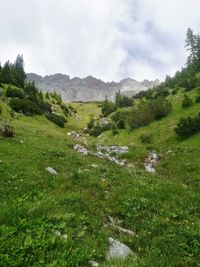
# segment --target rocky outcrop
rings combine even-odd
[[[93,152],[88,150],[84,147],[78,144],[77,144],[75,145],[74,146],[74,150],[83,155],[89,155],[93,156],[110,161],[116,164],[121,166],[125,166],[127,165],[127,161],[123,159],[123,160],[116,158],[118,157],[112,156],[108,153],[106,154],[102,152],[98,151],[97,152]]]
[[[114,153],[117,154],[123,154],[128,152],[129,151],[129,147],[125,146],[103,146],[105,147],[98,145],[97,148],[98,151],[105,151],[109,153],[110,154]]]
[[[91,76],[82,79],[76,77],[71,79],[68,75],[60,74],[56,74],[42,77],[42,76],[32,73],[28,73],[26,78],[30,81],[34,81],[39,88],[41,90],[45,92],[56,90],[62,96],[63,100],[67,102],[74,101],[100,101],[105,99],[105,96],[112,100],[114,99],[116,92],[120,90],[124,95],[132,96],[142,90],[147,90],[147,89],[159,84],[159,80],[151,81],[145,80],[141,82],[131,79],[124,79],[118,83],[114,82],[105,82],[99,79],[97,79]]]

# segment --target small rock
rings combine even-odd
[[[114,238],[109,238],[109,244],[110,242],[109,251],[107,257],[109,260],[118,259],[125,259],[125,258],[133,253],[129,247],[122,243],[113,239]]]
[[[69,238],[68,237],[68,236],[69,235],[65,234],[61,236],[65,239]]]
[[[91,164],[91,167],[94,168],[98,168],[98,165],[94,164]]]
[[[53,168],[49,167],[48,168],[47,166],[46,171],[53,175],[58,175],[58,174]]]
[[[99,267],[99,264],[96,262],[92,260],[90,260],[89,263],[92,267]]]
[[[84,147],[78,144],[77,143],[74,147],[74,150],[81,154],[86,155],[88,155],[88,150]]]
[[[55,232],[56,237],[57,236],[61,236],[61,232],[57,230]]]
[[[149,164],[145,164],[145,170],[150,173],[155,173],[155,168]]]

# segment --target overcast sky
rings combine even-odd
[[[200,33],[200,0],[169,0],[165,1],[157,0],[0,0],[0,59],[2,63],[9,58],[12,62],[18,53],[24,55],[26,72],[33,72],[43,75],[58,73],[64,73],[72,76],[84,77],[90,75],[109,81],[113,80],[118,81],[124,78],[130,77],[138,80],[158,78],[162,80],[166,74],[172,74],[183,66],[187,56],[184,49],[185,34],[188,27],[192,28],[196,33]]]

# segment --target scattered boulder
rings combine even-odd
[[[89,264],[93,267],[99,267],[99,263],[95,262],[97,261],[91,260],[90,259]]]
[[[96,164],[91,164],[91,167],[94,168],[98,168],[98,165]]]
[[[83,137],[82,134],[78,132],[72,131],[73,132],[68,132],[67,135],[72,137],[73,138],[82,142],[86,144],[87,144],[87,141],[84,135]]]
[[[88,150],[84,147],[78,144],[77,143],[74,147],[74,150],[81,154],[86,155],[88,155]]]
[[[108,147],[97,146],[97,150],[99,151],[103,151],[104,150],[108,152],[110,155],[110,153],[123,154],[128,152],[129,151],[129,147],[127,146],[106,146]]]
[[[124,259],[132,254],[134,254],[133,253],[129,247],[122,243],[113,239],[114,238],[109,238],[109,244],[110,242],[109,250],[107,256],[108,260],[120,259]]]
[[[92,152],[88,150],[84,147],[78,144],[77,143],[74,147],[74,150],[81,154],[85,155],[89,155],[94,156],[99,158],[108,160],[117,164],[121,166],[123,166],[127,165],[127,161],[123,159],[123,160],[117,158],[113,156],[108,155],[110,154],[105,154],[99,151],[95,152]]]
[[[53,175],[58,175],[58,174],[52,167],[48,167],[47,166],[46,171]]]
[[[159,158],[158,154],[154,151],[152,151],[152,153],[151,151],[146,159],[145,157],[145,163],[144,161],[145,169],[146,171],[150,173],[155,173],[156,169],[156,166],[159,160]]]

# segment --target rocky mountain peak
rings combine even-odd
[[[26,78],[30,81],[35,81],[35,82],[39,89],[45,92],[52,91],[54,90],[61,94],[63,100],[67,102],[72,101],[99,101],[104,100],[106,95],[109,99],[113,100],[117,91],[121,91],[124,95],[132,96],[142,90],[147,90],[147,89],[159,84],[159,80],[152,81],[144,80],[143,82],[139,82],[135,80],[130,78],[124,79],[118,83],[113,81],[111,82],[105,82],[90,75],[84,78],[75,77],[70,80],[70,76],[60,73],[49,75],[43,77],[34,73],[28,73]]]

